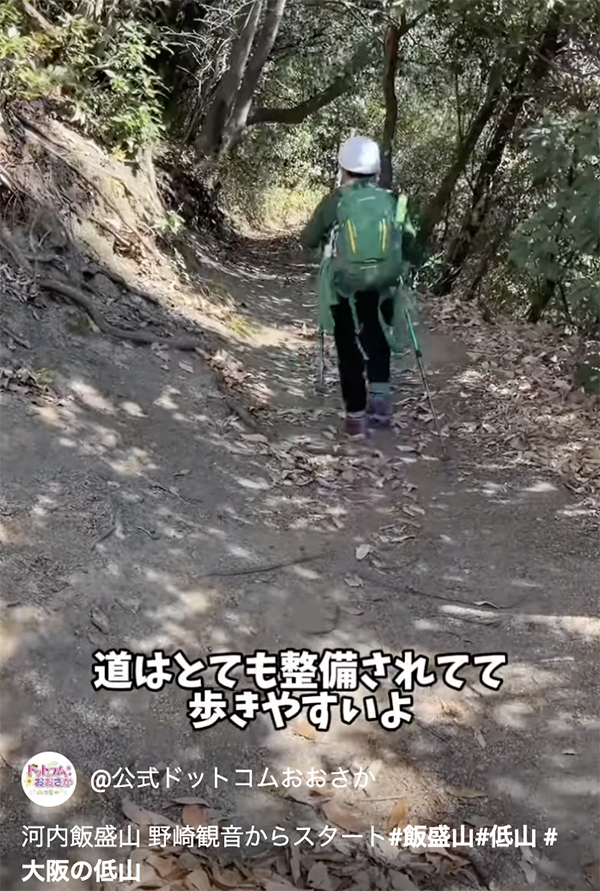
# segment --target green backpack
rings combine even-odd
[[[358,292],[371,291],[381,293],[398,285],[404,271],[402,251],[402,224],[397,218],[397,200],[388,192],[372,183],[359,182],[342,189],[337,212],[337,220],[332,241],[332,270],[334,287],[339,294],[346,297],[352,297]]]

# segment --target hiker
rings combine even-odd
[[[342,144],[338,157],[341,185],[321,201],[301,237],[304,248],[323,249],[319,285],[320,330],[334,334],[342,395],[346,411],[345,430],[351,438],[365,438],[369,426],[390,426],[393,415],[390,380],[390,339],[401,323],[398,299],[398,284],[407,271],[407,263],[414,252],[414,233],[406,212],[406,200],[403,195],[397,201],[391,193],[379,187],[376,181],[382,168],[378,144],[368,138],[354,137]],[[368,395],[365,381],[365,369],[369,386]]]

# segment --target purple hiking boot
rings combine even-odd
[[[390,396],[378,394],[372,396],[369,408],[369,422],[372,427],[390,427],[392,422],[393,414],[393,408]]]
[[[347,413],[345,420],[345,432],[349,438],[358,440],[366,438],[368,431],[367,419],[364,412],[357,413]]]

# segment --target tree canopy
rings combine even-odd
[[[288,195],[301,210],[334,181],[338,146],[347,136],[361,131],[380,140],[384,160],[383,184],[407,191],[419,223],[421,243],[428,257],[427,282],[442,295],[458,288],[464,299],[479,299],[487,312],[492,306],[515,311],[536,322],[546,314],[583,327],[597,324],[600,308],[600,216],[599,207],[600,37],[598,5],[592,0],[248,0],[50,0],[5,0],[0,9],[0,91],[3,101],[44,99],[54,111],[131,158],[141,149],[168,139],[192,150],[207,181],[221,181],[255,208],[263,207],[271,191]]]

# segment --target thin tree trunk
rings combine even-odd
[[[559,275],[546,275],[542,285],[531,302],[527,320],[532,323],[537,323],[541,318],[546,308],[554,296],[557,286],[559,286]],[[569,188],[572,188],[575,172],[575,157],[573,157],[572,162],[567,175],[567,183]],[[556,243],[565,226],[565,210],[563,209],[560,214],[556,239]],[[563,300],[568,321],[570,315],[563,288],[562,290]],[[569,265],[573,258],[570,254],[565,265]],[[559,247],[557,242],[556,247]]]
[[[530,307],[527,318],[528,322],[535,324],[539,322],[546,308],[552,299],[556,290],[557,282],[552,279],[545,279],[542,285],[532,301]]]
[[[238,16],[239,31],[231,49],[228,66],[218,85],[206,115],[201,131],[196,140],[196,148],[199,153],[205,155],[216,155],[220,150],[226,125],[231,114],[246,67],[256,33],[264,0],[254,0],[251,4],[245,3]]]
[[[283,16],[287,0],[268,0],[266,14],[262,27],[256,40],[255,46],[246,68],[236,100],[235,105],[224,134],[223,147],[227,148],[239,141],[246,126],[254,95],[258,86],[263,70],[273,48]]]
[[[508,236],[511,230],[513,222],[510,216],[505,224],[497,230],[497,234],[490,240],[488,246],[483,250],[482,255],[477,265],[473,276],[465,293],[465,300],[471,300],[478,296],[479,289],[483,280],[486,275],[493,257],[496,255],[499,247]]]
[[[490,71],[488,81],[486,98],[477,114],[473,119],[465,136],[458,148],[455,160],[444,177],[436,193],[424,213],[424,221],[419,231],[419,239],[422,245],[426,245],[437,226],[443,218],[459,178],[463,173],[486,126],[494,114],[500,99],[502,89],[501,64],[496,64]]]
[[[381,143],[382,169],[380,181],[381,186],[386,189],[391,189],[393,182],[393,169],[392,160],[393,146],[398,116],[398,102],[395,83],[398,64],[400,33],[399,23],[391,21],[388,26],[385,39],[384,70],[384,95],[386,112]]]
[[[451,290],[469,255],[475,238],[487,214],[491,201],[490,184],[501,162],[506,147],[525,102],[537,84],[545,77],[550,63],[561,48],[559,37],[561,4],[557,4],[553,9],[540,46],[533,49],[534,60],[528,75],[526,69],[531,50],[525,49],[523,58],[511,90],[511,97],[499,118],[491,144],[479,170],[473,192],[472,206],[464,217],[460,231],[449,247],[445,263],[445,272],[437,291],[445,295]]]

